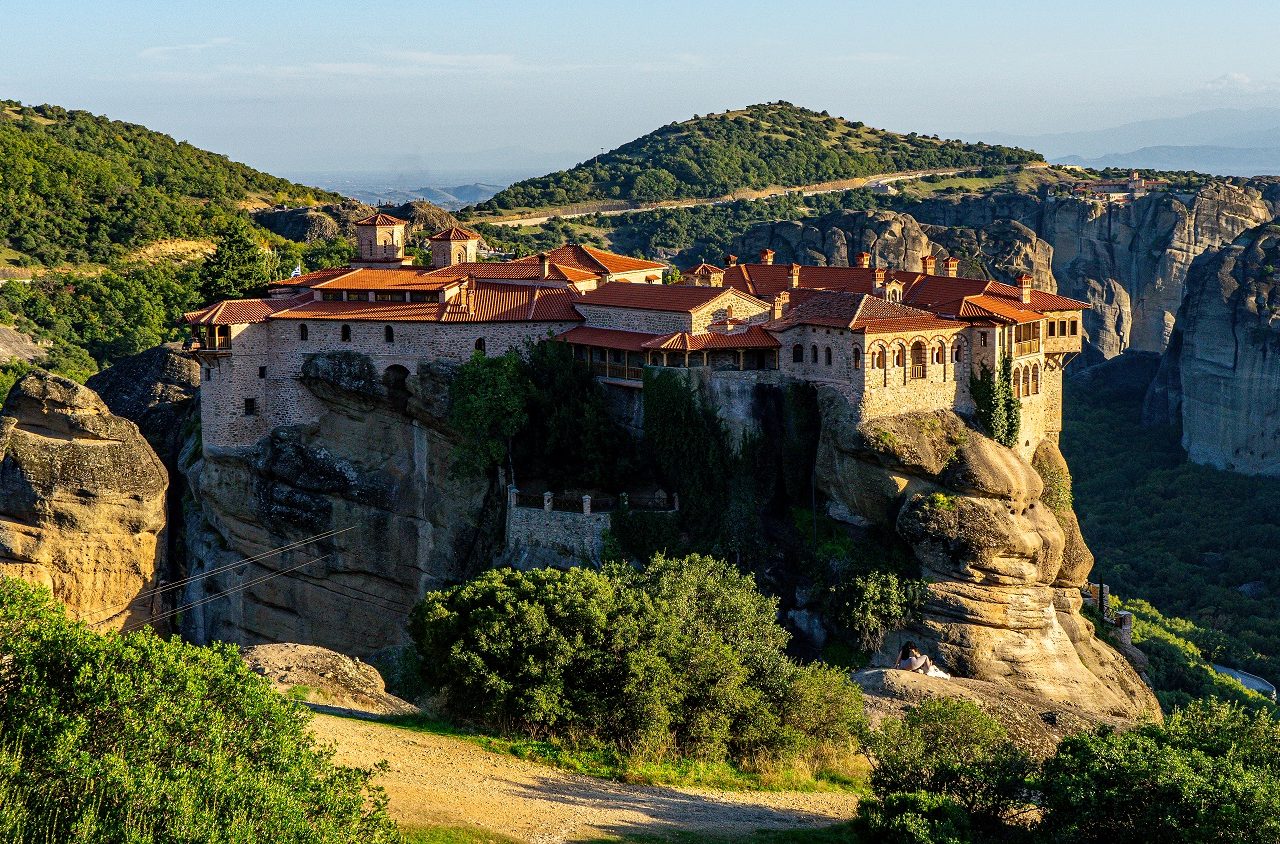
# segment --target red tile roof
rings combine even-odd
[[[736,298],[746,294],[726,288],[685,286],[681,285],[656,285],[615,281],[604,285],[583,295],[579,300],[579,304],[673,312],[693,312],[722,297]],[[766,303],[755,300],[760,306],[766,306]]]
[[[908,324],[921,330],[944,329],[950,330],[962,327],[954,321],[943,320],[927,311],[901,304],[887,301],[878,296],[837,291],[798,291],[797,302],[782,318],[766,324],[769,329],[778,331],[801,325],[812,325],[878,333],[897,329],[884,328],[887,323]]]
[[[722,268],[704,262],[682,272],[685,275],[716,274],[722,274],[726,271]]]
[[[380,226],[408,225],[408,221],[397,218],[388,214],[378,212],[366,218],[356,221],[354,225],[361,226],[365,225]]]
[[[461,303],[464,294],[460,292],[448,303],[337,302],[312,301],[272,314],[270,318],[305,320],[396,321],[440,322],[451,323],[502,322],[582,322],[582,317],[573,306],[577,295],[566,288],[539,285],[506,284],[498,282],[472,282],[466,296],[471,308],[464,308]]]
[[[468,277],[483,279],[527,280],[534,281],[548,279],[570,282],[594,280],[600,278],[600,273],[584,271],[571,266],[554,263],[550,263],[547,276],[542,276],[541,261],[531,262],[522,261],[497,263],[487,262],[468,262],[428,271],[427,275],[434,278],[447,278],[458,279]]]
[[[607,273],[631,272],[645,270],[666,270],[666,265],[658,262],[634,258],[578,244],[569,244],[551,250],[545,254],[551,262],[590,272],[598,276]],[[541,258],[536,255],[524,257],[508,263],[514,264],[539,263]]]
[[[429,238],[430,241],[463,241],[478,240],[482,239],[479,234],[460,227],[455,226],[436,233]]]
[[[275,287],[285,287],[289,286],[302,287],[311,287],[321,282],[340,277],[344,275],[359,271],[349,267],[323,269],[275,282],[270,286]]]
[[[223,325],[246,324],[263,322],[275,313],[297,305],[310,298],[312,294],[308,292],[297,296],[286,298],[228,300],[216,303],[199,310],[185,313],[183,317],[184,322],[195,325]]]
[[[700,351],[718,349],[778,348],[780,344],[769,332],[759,325],[753,325],[742,331],[731,333],[709,332],[700,333],[678,332],[658,337],[643,344],[646,349],[673,351]]]
[[[583,326],[578,326],[558,336],[558,340],[581,345],[632,351],[641,351],[645,343],[658,337],[660,335]]]

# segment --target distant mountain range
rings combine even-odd
[[[466,206],[487,200],[502,190],[505,186],[479,183],[447,187],[426,186],[408,189],[402,188],[357,188],[350,190],[350,195],[370,205],[401,204],[414,201],[425,200],[448,210],[458,210]]]
[[[1140,167],[1167,170],[1194,170],[1213,174],[1246,176],[1280,174],[1280,108],[1260,107],[1245,109],[1214,109],[1177,117],[1139,121],[1104,129],[1037,135],[1021,135],[999,132],[981,133],[982,140],[1036,149],[1053,162],[1096,167]]]

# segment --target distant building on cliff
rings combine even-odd
[[[1078,182],[1071,188],[1074,195],[1111,202],[1127,202],[1144,196],[1151,192],[1168,190],[1170,186],[1169,180],[1142,177],[1137,170],[1131,170],[1128,179],[1100,180],[1091,180]]]
[[[757,383],[794,379],[832,386],[847,395],[861,420],[931,408],[973,411],[969,375],[1011,356],[1014,393],[1022,403],[1022,451],[1027,457],[1044,437],[1056,438],[1061,428],[1062,368],[1081,349],[1080,302],[1033,289],[1028,275],[1015,286],[957,276],[958,260],[946,258],[940,274],[930,256],[919,270],[876,268],[863,252],[852,267],[777,265],[767,249],[753,265],[728,255],[725,268],[704,263],[684,273],[681,284],[662,285],[665,265],[575,244],[500,264],[476,262],[480,235],[457,227],[431,237],[432,267],[416,267],[404,252],[404,221],[378,213],[357,223],[359,255],[349,267],[316,271],[274,284],[265,298],[221,302],[184,316],[196,334],[195,353],[201,362],[203,439],[206,449],[249,446],[276,427],[316,421],[324,409],[300,379],[305,361],[315,353],[351,351],[368,357],[388,385],[404,380],[424,360],[464,361],[476,353],[494,355],[549,337],[566,343],[610,390],[639,391],[645,366],[704,370],[718,377]]]

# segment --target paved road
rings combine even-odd
[[[748,198],[752,200],[766,199],[798,192],[806,197],[861,188],[872,188],[931,175],[954,175],[975,172],[983,168],[973,167],[969,168],[942,168],[881,174],[861,179],[840,180],[840,186],[832,187],[832,182],[797,187],[768,189]],[[734,197],[721,197],[712,199],[692,199],[671,203],[640,204],[633,207],[612,210],[563,213],[552,213],[542,212],[535,216],[527,216],[496,220],[475,219],[474,222],[486,222],[494,225],[507,227],[541,225],[554,218],[567,219],[593,215],[614,216],[631,213],[702,206],[724,205],[739,200]],[[1003,169],[1012,170],[1017,167],[1034,165],[1010,165]]]
[[[1276,686],[1262,678],[1252,674],[1223,666],[1214,663],[1213,667],[1215,671],[1234,678],[1247,688],[1258,692],[1275,701],[1277,694]]]

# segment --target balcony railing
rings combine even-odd
[[[594,376],[613,378],[622,380],[643,381],[643,368],[639,366],[631,366],[619,363],[597,361],[591,363],[591,371]]]
[[[1041,350],[1041,339],[1035,339],[1015,342],[1014,347],[1014,356],[1017,357],[1039,353]]]
[[[912,380],[924,379],[926,374],[926,368],[924,364],[911,364],[910,377]]]

